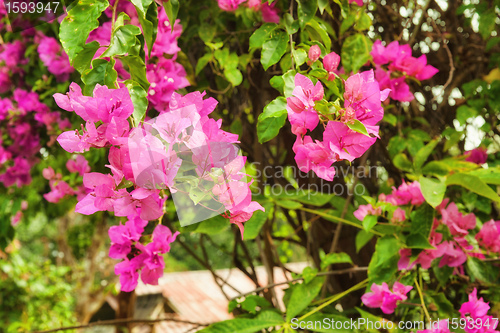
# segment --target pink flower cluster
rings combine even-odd
[[[217,199],[227,212],[226,216],[243,231],[242,223],[248,220],[254,211],[263,208],[256,202],[252,201],[248,182],[243,181],[245,157],[237,156],[234,144],[238,142],[238,136],[221,130],[222,122],[207,117],[218,105],[214,98],[203,99],[204,93],[194,92],[184,96],[173,93],[167,109],[153,120],[149,120],[135,128],[131,128],[128,119],[133,114],[133,106],[127,88],[111,89],[97,84],[92,97],[83,96],[79,86],[72,82],[68,95],[54,94],[55,102],[63,109],[78,114],[87,124],[80,130],[63,132],[57,140],[66,151],[82,153],[92,148],[109,148],[108,161],[111,174],[91,172],[84,166],[75,162],[68,165],[68,169],[75,170],[83,174],[83,183],[87,193],[76,205],[75,211],[86,215],[101,211],[111,211],[117,216],[125,216],[134,221],[121,228],[137,231],[131,240],[138,242],[141,229],[150,221],[162,217],[166,195],[161,195],[161,189],[169,189],[173,194],[178,190],[176,176],[186,156],[190,155],[199,178],[213,182],[209,195]],[[133,258],[128,258],[117,266],[116,272],[129,282],[122,281],[122,287],[127,289],[137,281],[137,271],[144,262],[148,268],[142,268],[143,281],[157,281],[158,272],[153,273],[149,271],[155,264],[156,270],[160,268],[156,250],[136,243],[134,247],[142,252]],[[56,197],[71,193],[70,189],[54,187],[52,196]],[[130,190],[119,185],[128,182],[134,187]],[[112,238],[112,243],[124,245],[116,238]],[[116,245],[110,255],[117,256]],[[214,174],[214,168],[222,172]],[[156,263],[150,263],[148,257]]]
[[[55,38],[42,35],[39,39],[39,44],[37,50],[39,54],[40,59],[47,68],[50,73],[54,74],[58,82],[66,81],[69,79],[69,75],[75,70],[70,65],[68,56],[62,49],[60,44]]]
[[[377,80],[382,88],[387,88],[391,89],[390,97],[394,100],[408,102],[414,99],[414,94],[410,91],[410,87],[406,82],[407,77],[412,77],[420,81],[428,79],[435,75],[439,71],[434,67],[427,64],[426,54],[416,58],[411,55],[411,49],[410,45],[399,45],[399,41],[394,41],[387,45],[387,47],[383,46],[381,41],[377,40],[373,45],[371,53],[374,62],[376,66],[375,75]]]
[[[483,255],[472,252],[474,248],[465,238],[469,233],[469,231],[474,229],[476,225],[476,218],[474,214],[464,215],[458,211],[458,208],[455,203],[450,203],[446,208],[447,200],[444,200],[442,204],[436,208],[441,214],[441,221],[435,218],[429,241],[430,244],[436,248],[428,249],[422,251],[414,262],[410,263],[411,249],[400,249],[401,258],[398,264],[399,269],[411,269],[418,263],[425,269],[430,268],[434,259],[440,258],[439,267],[447,266],[462,269],[461,265],[465,263],[467,259],[467,255],[478,257]],[[452,237],[450,240],[444,240],[443,234],[436,231],[440,225],[446,226]]]
[[[241,4],[247,2],[247,6],[255,11],[261,11],[263,22],[275,23],[279,23],[280,19],[279,14],[279,9],[275,8],[277,1],[274,1],[271,5],[266,1],[262,2],[261,0],[217,0],[220,9],[224,11],[232,12],[238,9]]]
[[[381,286],[373,283],[371,287],[371,291],[365,294],[360,298],[365,306],[372,308],[380,308],[386,314],[393,314],[397,306],[398,301],[405,301],[407,298],[407,293],[414,288],[411,286],[406,286],[399,282],[395,282],[393,286],[393,291],[390,290],[387,283],[383,282]]]
[[[18,40],[11,43],[6,43],[0,44],[0,94],[6,93],[12,89],[15,85],[13,84],[12,77],[15,75],[22,76],[24,72],[21,66],[27,63],[27,59],[24,58],[25,47],[21,41]]]
[[[171,96],[173,92],[191,85],[186,77],[186,72],[183,66],[176,61],[177,53],[181,50],[178,46],[177,41],[182,32],[182,27],[179,20],[175,21],[173,32],[164,8],[161,5],[158,10],[158,26],[157,35],[151,51],[151,57],[148,56],[148,51],[146,45],[146,75],[148,80],[151,84],[148,91],[148,99],[152,107],[161,112],[167,108]],[[86,42],[97,41],[101,45],[109,45],[111,34],[111,22],[105,22],[92,32]],[[135,8],[130,2],[120,2],[117,7],[122,11],[128,14],[131,19],[131,23],[139,26],[139,22]],[[124,68],[119,59],[116,59],[115,69],[117,70],[120,79],[125,80],[129,79],[130,75]],[[102,46],[95,54],[94,59],[98,58],[108,47]],[[107,16],[111,18],[111,11],[106,11]],[[111,1],[112,6],[115,1]]]
[[[468,297],[468,301],[462,304],[460,309],[461,319],[459,326],[467,333],[499,333],[496,329],[498,326],[498,319],[492,316],[487,314],[490,308],[489,303],[484,302],[483,298],[477,298],[477,290],[475,287],[473,291]],[[452,333],[448,328],[452,326],[449,320],[440,320],[438,326],[423,330],[417,331],[417,333]],[[452,325],[457,326],[458,325],[454,324]]]
[[[472,150],[468,151],[465,152],[466,159],[465,160],[469,162],[475,163],[479,165],[486,163],[488,157],[487,150],[487,149],[483,147],[479,147]]]
[[[298,137],[293,148],[296,155],[295,159],[300,170],[306,172],[312,170],[321,178],[331,181],[335,175],[335,169],[331,166],[335,161],[346,160],[351,161],[361,156],[377,140],[379,128],[376,124],[383,118],[383,108],[380,102],[386,99],[389,91],[381,91],[372,71],[368,71],[353,75],[345,81],[344,108],[338,112],[332,120],[320,115],[316,109],[316,102],[323,100],[324,94],[323,84],[319,81],[315,84],[307,77],[297,72],[295,78],[295,86],[291,97],[287,97],[287,106],[288,118],[292,128],[292,132]],[[340,59],[337,54],[332,53],[324,58],[325,67],[331,74],[337,67]],[[324,126],[323,141],[313,140],[311,136],[306,135],[308,131],[312,131],[316,129],[321,120]],[[369,135],[362,134],[351,129],[348,125],[353,123],[357,120],[364,125]],[[312,60],[317,59],[317,53],[312,52]]]
[[[14,185],[21,187],[31,183],[31,169],[38,161],[38,155],[41,145],[40,130],[46,130],[50,136],[53,136],[57,128],[65,128],[69,124],[67,120],[61,120],[59,112],[53,112],[44,104],[40,102],[38,94],[17,88],[14,92],[12,98],[8,98],[0,99],[0,137],[5,135],[4,140],[0,139],[0,180],[6,188]]]
[[[125,259],[115,266],[115,274],[120,276],[121,290],[127,292],[133,291],[138,284],[139,272],[142,280],[145,284],[158,285],[158,279],[163,275],[163,271],[165,266],[164,259],[161,255],[170,251],[170,245],[176,238],[179,232],[172,234],[169,228],[160,224],[155,227],[152,236],[152,242],[146,245],[139,242],[144,229],[148,222],[132,214],[124,225],[113,226],[109,229],[108,233],[112,243],[109,252],[109,256],[114,259]],[[132,259],[127,258],[132,255]]]
[[[483,298],[477,298],[477,290],[475,287],[473,291],[468,298],[468,302],[463,303],[459,311],[461,315],[461,318],[467,319],[467,324],[464,329],[466,333],[490,333],[499,332],[496,329],[498,325],[498,319],[492,316],[487,314],[490,308],[489,303],[484,302]]]
[[[79,186],[75,189],[69,185],[66,181],[62,180],[62,174],[58,173],[56,174],[52,167],[48,167],[43,170],[42,174],[45,179],[49,180],[49,184],[51,191],[43,195],[46,200],[52,203],[57,203],[66,196],[76,195],[78,200],[82,200],[86,196],[86,191],[83,186]],[[90,167],[87,160],[81,155],[79,155],[74,159],[67,160],[66,167],[69,172],[78,173],[81,177],[86,173],[90,172]]]

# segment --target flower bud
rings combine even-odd
[[[321,51],[319,46],[318,45],[314,45],[310,47],[308,54],[309,60],[310,58],[311,62],[314,62],[319,59],[321,55]]]
[[[296,97],[292,97],[294,96],[287,98],[287,104],[293,111],[297,113],[301,113],[305,108],[305,105]]]
[[[333,72],[334,71],[338,68],[340,61],[340,56],[334,52],[331,52],[324,57],[323,61],[324,69],[329,72]]]

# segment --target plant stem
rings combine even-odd
[[[345,291],[341,293],[334,295],[328,299],[323,303],[314,309],[304,315],[298,319],[299,322],[327,306],[336,301],[342,298],[352,292],[360,289],[365,287],[368,283],[368,279],[366,279],[361,282],[357,284]]]
[[[427,309],[425,305],[423,295],[421,289],[417,280],[415,276],[414,281],[416,286],[421,302],[422,307],[424,311],[426,317],[429,323],[431,320],[431,318]]]

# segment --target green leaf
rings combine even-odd
[[[329,1],[327,0],[318,0],[317,3],[318,3],[318,7],[320,11],[320,14],[323,14],[324,10],[329,6]]]
[[[270,202],[263,204],[265,212],[258,210],[254,212],[252,216],[248,221],[244,223],[244,229],[243,240],[253,240],[258,236],[260,231],[262,227],[265,223],[270,213],[273,208],[274,204]]]
[[[91,95],[97,83],[98,84],[105,85],[109,88],[116,88],[114,84],[117,79],[117,72],[113,69],[115,61],[112,59],[109,61],[102,59],[95,59],[92,63],[92,69],[85,71],[82,75],[82,81],[85,83],[84,92],[85,95]]]
[[[147,110],[148,104],[147,93],[141,86],[136,83],[132,81],[126,81],[126,85],[129,91],[132,102],[134,106],[133,118],[136,124],[143,120]]]
[[[462,173],[456,173],[447,177],[446,182],[447,186],[454,185],[459,185],[475,193],[490,199],[497,202],[500,202],[500,198],[497,193],[478,177],[470,174]]]
[[[292,288],[292,293],[288,302],[287,306],[286,321],[289,322],[304,310],[314,299],[320,292],[324,282],[324,277],[317,277],[308,283],[295,284]]]
[[[227,229],[227,228],[230,224],[229,220],[225,218],[220,215],[218,215],[206,220],[200,222],[194,232],[199,233],[201,233],[211,235],[218,234],[222,232]]]
[[[224,75],[227,80],[234,86],[237,86],[241,84],[243,80],[243,78],[242,74],[238,69],[234,68],[235,69],[225,69],[224,71]]]
[[[298,5],[298,9],[297,11],[299,20],[300,28],[304,28],[307,23],[314,17],[317,10],[317,1],[311,0],[297,0]]]
[[[433,248],[428,241],[432,227],[434,219],[434,215],[435,211],[430,205],[424,204],[420,208],[416,210],[411,213],[411,220],[410,235],[407,237],[406,242],[408,248],[427,249],[431,249]]]
[[[355,28],[356,30],[360,31],[367,30],[371,27],[372,23],[372,21],[368,14],[364,11],[361,11],[361,13],[356,23]]]
[[[428,203],[434,208],[439,205],[442,201],[447,187],[445,182],[438,179],[427,178],[422,175],[419,179],[420,184],[422,193],[427,203]]]
[[[370,283],[380,284],[389,281],[398,270],[397,264],[399,259],[399,253],[400,245],[397,239],[392,236],[385,236],[382,238],[378,239],[373,257],[370,262],[368,269],[368,275]]]
[[[347,263],[353,264],[352,260],[348,254],[343,252],[339,252],[341,253],[330,253],[328,254],[322,259],[321,264],[321,269],[324,270],[332,264]]]
[[[118,58],[122,61],[125,68],[131,75],[131,79],[137,82],[147,91],[149,88],[149,82],[146,77],[146,67],[144,61],[140,56],[134,55],[130,55]]]
[[[317,276],[318,270],[318,269],[307,266],[307,267],[304,268],[302,274],[301,274],[303,278],[304,283],[307,284],[311,281]]]
[[[171,31],[173,31],[175,22],[179,9],[179,1],[177,0],[170,0],[168,1],[163,3],[164,8],[170,23],[171,29]]]
[[[384,121],[395,127],[397,124],[397,117],[394,115],[389,113],[385,113],[383,118],[383,122]],[[392,138],[401,138],[396,136]]]
[[[357,72],[370,58],[370,54],[372,47],[372,42],[365,35],[357,33],[359,34],[352,35],[346,38],[343,44],[341,52],[342,63],[347,73],[351,72]]]
[[[362,222],[362,223],[364,230],[368,232],[369,231],[377,224],[378,220],[378,216],[374,215],[366,215]]]
[[[148,55],[150,56],[153,45],[156,40],[158,23],[158,13],[157,4],[153,1],[149,6],[144,16],[138,12],[138,17],[142,28],[145,41],[148,48]],[[151,1],[150,0],[146,0],[145,4]]]
[[[296,19],[295,21],[293,17],[290,13],[286,13],[285,16],[285,26],[288,34],[291,35],[295,34],[299,29],[299,23]]]
[[[77,54],[83,50],[90,33],[99,26],[98,18],[100,17],[102,13],[109,5],[108,0],[80,0],[72,9],[68,11],[67,15],[61,23],[59,35],[62,45],[72,64]]]
[[[496,267],[490,263],[482,261],[478,258],[470,257],[470,255],[467,259],[467,270],[473,279],[473,281],[478,280],[483,283],[490,284],[498,284],[498,279],[499,271],[497,267]]]
[[[97,41],[93,41],[93,42],[86,44],[80,52],[74,57],[73,62],[73,66],[78,72],[82,73],[90,68],[91,63],[96,52],[100,46]]]
[[[277,90],[282,94],[284,94],[284,81],[282,76],[281,75],[277,75],[272,77],[269,82],[272,87]]]
[[[269,37],[274,30],[278,27],[278,25],[274,23],[265,23],[250,36],[249,45],[250,49],[255,48],[260,48]]]
[[[490,168],[486,169],[481,168],[476,170],[471,171],[469,174],[476,176],[482,180],[484,182],[488,184],[500,185],[500,170],[499,166],[494,168]]]
[[[479,25],[478,29],[483,39],[488,39],[491,35],[491,33],[495,27],[495,21],[497,17],[497,13],[496,15],[495,10],[494,8],[490,9],[485,12],[481,13],[479,20]]]
[[[396,155],[393,160],[393,164],[399,169],[403,170],[404,171],[411,171],[412,169],[412,164],[409,160],[405,153],[400,153]]]
[[[422,166],[436,147],[440,140],[435,140],[430,141],[427,145],[426,145],[418,151],[414,158],[414,164],[415,170],[420,170]]]
[[[284,322],[281,316],[277,313],[273,311],[267,311],[260,313],[256,318],[237,318],[216,323],[209,326],[197,332],[202,333],[236,333],[234,332],[243,333],[254,333],[259,331],[265,329],[277,326],[283,324]]]
[[[288,37],[286,33],[282,30],[276,30],[271,33],[270,38],[262,44],[261,62],[265,70],[266,70],[271,66],[277,63],[282,57],[285,53],[287,48],[288,42]]]
[[[287,98],[292,96],[293,91],[295,87],[294,80],[296,73],[296,71],[292,70],[290,70],[282,76],[284,83],[284,94]]]
[[[267,105],[266,106],[263,113],[259,115],[257,125],[257,132],[260,144],[266,142],[274,138],[279,132],[279,131],[284,124],[287,117],[286,104],[286,99],[283,97],[278,97]]]
[[[347,123],[347,126],[351,129],[357,132],[368,136],[369,135],[364,124],[359,121],[360,120],[355,119],[353,123]]]
[[[296,49],[298,50],[293,50],[292,53],[296,66],[300,66],[305,63],[308,57],[308,56],[307,52],[303,49]]]
[[[306,24],[306,28],[311,27],[319,36],[323,42],[323,43],[325,47],[328,52],[331,48],[331,40],[326,30],[326,27],[324,27],[322,22],[318,21],[315,17]]]
[[[346,19],[342,20],[341,26],[340,29],[340,35],[343,35],[349,28],[353,26],[355,22],[356,16],[351,14]]]
[[[288,210],[295,210],[301,208],[303,205],[300,203],[295,201],[289,200],[276,200],[276,204],[279,206],[284,208]]]
[[[466,105],[461,105],[461,106],[457,108],[456,115],[456,119],[459,121],[460,125],[465,125],[468,119],[477,115],[477,111],[473,108],[470,107]]]
[[[101,58],[114,56],[117,55],[123,55],[129,52],[130,48],[136,44],[136,36],[142,33],[141,32],[140,28],[134,25],[123,25],[125,26],[118,27],[113,33],[111,38],[110,45],[106,51],[101,55]]]
[[[195,70],[195,74],[198,75],[209,62],[213,60],[213,56],[212,53],[208,53],[198,59]]]
[[[215,36],[216,34],[216,27],[217,26],[206,23],[202,23],[199,27],[198,32],[199,37],[206,43],[207,42],[211,42]]]
[[[296,198],[296,200],[302,203],[316,206],[320,207],[323,206],[329,202],[335,196],[334,194],[330,194],[314,191],[306,191],[306,193]]]
[[[355,239],[356,251],[357,252],[359,252],[374,236],[374,234],[366,231],[364,230],[360,230],[357,234]]]

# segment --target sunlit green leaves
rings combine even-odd
[[[362,34],[358,33],[347,37],[344,42],[342,48],[341,55],[342,63],[347,73],[351,72],[357,72],[370,58],[370,54],[372,46],[372,41]]]
[[[259,116],[257,126],[257,131],[259,142],[262,143],[266,142],[274,138],[279,132],[279,131],[284,124],[287,117],[286,104],[286,99],[282,97],[278,97],[278,98],[269,103],[264,109],[264,112]]]
[[[98,19],[103,11],[107,8],[109,4],[107,0],[80,0],[76,6],[71,9],[61,23],[59,37],[66,53],[67,53],[71,63],[72,63],[76,55],[83,50],[86,41],[90,32],[98,27],[99,25]]]
[[[288,45],[288,37],[286,33],[282,30],[276,30],[271,32],[269,39],[265,41],[262,45],[261,62],[265,70],[266,70],[271,66],[277,63],[282,57],[285,53]]]
[[[399,259],[399,254],[400,244],[396,238],[389,236],[385,236],[385,237],[378,239],[374,254],[370,262],[368,269],[368,276],[371,283],[382,284],[380,283],[390,281],[394,273],[398,270],[397,263]]]

